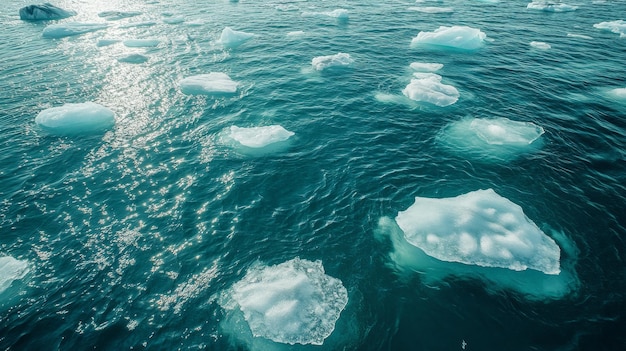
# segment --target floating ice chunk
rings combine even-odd
[[[454,104],[458,99],[460,95],[457,89],[453,86],[441,83],[442,76],[432,73],[414,73],[415,77],[405,88],[402,92],[407,97],[412,100],[420,102],[425,102],[442,107]]]
[[[585,39],[589,40],[594,38],[593,37],[585,35],[569,33],[568,32],[567,37],[579,38],[581,39]]]
[[[272,126],[257,127],[243,128],[235,126],[230,127],[230,137],[242,145],[247,147],[256,148],[262,148],[274,143],[285,141],[295,134],[292,132],[279,125],[270,125]]]
[[[347,22],[349,19],[349,11],[345,9],[336,9],[336,10],[324,12],[303,12],[302,15],[304,17],[315,17],[324,16],[334,18],[338,20],[340,22]]]
[[[237,334],[241,339],[249,332],[256,338],[264,338],[280,344],[322,345],[327,337],[334,331],[335,325],[348,301],[347,291],[340,280],[326,275],[321,261],[313,262],[297,258],[275,266],[258,266],[250,268],[244,277],[220,295],[219,304],[228,312],[222,326],[227,332]],[[235,320],[242,314],[245,322],[236,324]],[[246,324],[250,330],[246,332]]]
[[[156,25],[156,22],[152,21],[143,21],[141,22],[137,22],[125,24],[120,26],[119,28],[127,28],[144,27],[148,27]]]
[[[622,37],[626,37],[626,21],[622,20],[617,20],[615,21],[610,21],[594,24],[594,28],[610,31],[613,33],[618,34]]]
[[[410,7],[407,9],[414,11],[425,13],[437,14],[438,13],[450,13],[454,12],[454,9],[450,7],[425,7],[427,6],[421,7]]]
[[[406,210],[399,212],[396,221],[403,232],[407,241],[422,250],[428,255],[442,261],[453,262],[486,267],[498,267],[518,271],[532,269],[548,274],[560,274],[560,249],[554,240],[546,235],[530,220],[524,214],[522,208],[490,189],[475,191],[452,198],[443,198],[439,199],[416,197],[415,203]]]
[[[440,142],[458,152],[483,161],[497,161],[513,159],[521,154],[535,151],[543,145],[540,138],[544,133],[544,129],[530,122],[513,121],[506,118],[471,118],[454,122],[444,128],[439,137]]]
[[[608,91],[608,96],[614,99],[619,101],[626,102],[626,88],[616,88]]]
[[[198,94],[211,95],[232,94],[236,92],[237,90],[238,83],[232,80],[227,74],[219,72],[210,72],[212,73],[196,75],[184,78],[180,82],[181,91],[185,94],[191,94],[193,95]]]
[[[348,67],[352,65],[354,61],[349,54],[345,53],[338,53],[334,55],[323,56],[319,56],[312,59],[312,65],[315,70],[320,71],[331,68]]]
[[[552,1],[533,1],[527,5],[527,9],[539,10],[549,12],[565,12],[577,10],[577,6],[568,5],[564,3]]]
[[[294,38],[301,37],[305,35],[305,32],[303,31],[291,31],[286,34],[286,36],[290,38]]]
[[[102,47],[112,45],[121,42],[121,40],[119,39],[99,39],[96,44],[98,47]]]
[[[226,47],[233,48],[237,47],[248,41],[256,36],[255,34],[243,32],[244,31],[234,31],[229,27],[225,27],[222,32],[220,37],[219,42]]]
[[[410,68],[415,71],[420,72],[434,72],[440,70],[445,65],[438,63],[430,63],[414,62],[410,64]]]
[[[142,14],[141,12],[133,11],[126,12],[122,11],[105,11],[103,12],[98,13],[98,17],[104,18],[107,20],[111,21],[138,16]]]
[[[76,11],[69,11],[55,6],[49,3],[45,3],[40,5],[31,5],[24,7],[19,10],[20,19],[25,20],[31,20],[35,21],[42,20],[55,20],[67,18],[76,15]]]
[[[18,260],[12,257],[8,256],[2,256],[0,259],[0,294],[4,291],[11,285],[13,281],[23,278],[27,274],[29,270],[28,266],[28,262],[24,260]]]
[[[450,27],[444,26],[440,26],[438,29],[432,32],[420,32],[416,37],[412,39],[411,46],[431,46],[451,48],[467,51],[475,50],[481,47],[487,35],[478,29],[477,29],[466,26],[454,26]]]
[[[136,48],[143,47],[155,47],[159,45],[160,41],[159,39],[129,39],[123,41],[123,44],[128,47]]]
[[[117,59],[119,62],[137,64],[144,63],[148,61],[150,57],[140,54],[133,53],[135,54],[130,54],[122,56]]]
[[[87,23],[71,22],[69,23],[62,23],[50,25],[45,27],[42,34],[43,38],[60,38],[64,37],[77,35],[89,32],[100,30],[107,28],[107,25],[102,23]]]
[[[551,45],[547,43],[544,42],[532,41],[531,40],[530,45],[531,47],[542,50],[547,50],[551,48]]]
[[[59,134],[65,134],[86,133],[103,130],[112,127],[115,123],[114,113],[109,109],[99,104],[92,102],[86,102],[84,103],[70,103],[57,107],[49,108],[42,111],[36,116],[35,121],[41,128],[47,131]]]

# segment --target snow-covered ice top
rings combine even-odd
[[[626,37],[626,21],[622,20],[617,20],[615,21],[610,21],[594,24],[594,28],[611,31],[612,33],[619,34],[621,38],[622,37]]]
[[[525,122],[513,121],[505,118],[487,119],[482,119],[476,118],[470,121],[470,129],[480,138],[488,144],[495,145],[518,145],[522,146],[531,144],[541,136],[544,132],[543,128],[529,122]]]
[[[354,61],[349,54],[345,53],[338,53],[334,55],[322,56],[314,57],[312,60],[312,65],[314,69],[318,71],[322,71],[329,68],[346,67],[353,65]]]
[[[24,260],[18,260],[10,256],[2,256],[0,259],[0,294],[9,287],[13,281],[23,278],[29,270],[28,266],[28,262]]]
[[[531,41],[530,44],[531,47],[542,50],[547,50],[551,48],[551,45],[547,43],[543,42],[535,41]]]
[[[235,31],[229,27],[225,27],[222,32],[220,37],[219,42],[226,47],[233,48],[237,47],[251,39],[255,37],[255,34],[241,31]]]
[[[347,291],[340,280],[326,275],[321,261],[310,261],[296,258],[275,266],[258,266],[250,268],[244,277],[223,294],[221,304],[226,309],[241,311],[254,336],[285,344],[322,345],[324,341],[334,330],[335,324],[348,301]]]
[[[223,94],[231,94],[237,92],[238,83],[232,80],[227,74],[220,72],[209,72],[211,73],[191,76],[183,79],[180,82],[181,91],[185,94],[202,94],[206,95]]]
[[[230,137],[244,146],[254,148],[262,148],[270,145],[274,143],[285,141],[295,134],[292,132],[279,125],[269,125],[271,126],[253,127],[246,128],[234,126],[230,126]]]
[[[420,32],[416,37],[412,39],[411,46],[415,46],[426,45],[444,47],[470,51],[480,48],[486,38],[486,34],[478,29],[466,26],[455,26],[449,27],[445,26],[441,26],[433,32]]]
[[[460,95],[457,89],[453,86],[441,83],[442,76],[432,73],[414,73],[414,77],[402,92],[406,96],[412,100],[420,102],[425,102],[442,107],[454,104],[458,99]]]
[[[414,62],[410,64],[410,68],[415,71],[420,72],[434,72],[440,70],[444,65],[440,63],[430,63],[418,62]]]
[[[53,5],[49,3],[45,3],[40,5],[31,5],[24,7],[19,10],[20,19],[25,20],[31,20],[35,21],[40,20],[55,20],[67,18],[76,15],[76,11],[68,11]]]
[[[107,25],[103,23],[91,23],[71,22],[69,23],[62,23],[50,25],[46,26],[43,31],[42,36],[45,38],[61,38],[69,36],[72,36],[95,31],[107,28]]]
[[[550,12],[564,12],[573,11],[577,9],[578,7],[559,2],[551,1],[534,1],[526,5],[528,9],[538,10]]]
[[[114,113],[109,109],[99,104],[92,102],[87,102],[83,103],[70,103],[57,107],[49,108],[42,111],[36,116],[35,121],[42,129],[52,132],[63,134],[84,133],[103,130],[112,127],[115,123]]]
[[[531,269],[552,275],[560,274],[560,249],[554,240],[545,234],[529,219],[525,215],[521,207],[496,193],[491,189],[475,191],[452,198],[434,198],[416,197],[415,203],[406,210],[399,212],[396,221],[408,242],[424,251],[428,255],[442,261],[455,262],[486,267],[498,267],[518,271]]]

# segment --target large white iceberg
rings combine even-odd
[[[230,137],[242,145],[251,148],[261,148],[266,147],[272,144],[285,141],[295,134],[292,132],[279,125],[271,125],[269,126],[244,128],[235,126],[230,126]]]
[[[614,21],[610,21],[594,24],[594,28],[605,30],[609,31],[613,33],[618,34],[622,37],[626,37],[626,21],[622,20],[618,20]]]
[[[72,22],[68,23],[62,23],[50,25],[46,26],[43,31],[42,36],[45,38],[61,38],[69,36],[79,35],[85,33],[101,30],[107,28],[107,25],[102,23],[89,23]]]
[[[458,99],[460,95],[457,89],[453,86],[441,83],[442,76],[432,73],[415,73],[414,77],[402,92],[407,97],[412,100],[420,102],[425,102],[442,107],[454,104]]]
[[[312,65],[315,70],[320,71],[331,68],[347,67],[353,65],[354,61],[349,54],[345,53],[338,53],[334,55],[322,56],[314,57],[312,60]]]
[[[212,73],[196,75],[184,78],[180,82],[181,91],[185,94],[197,94],[212,95],[233,94],[237,91],[238,83],[232,80],[227,74],[220,72],[210,72]]]
[[[335,329],[335,325],[348,301],[347,291],[340,280],[326,275],[321,261],[310,261],[296,258],[275,266],[257,266],[250,268],[244,277],[220,296],[219,303],[226,310],[227,315],[221,326],[226,332],[242,339],[246,338],[245,333],[251,333],[254,338],[260,338],[281,344],[322,345]]]
[[[466,26],[455,26],[449,27],[445,26],[441,26],[433,32],[420,32],[416,37],[412,39],[411,46],[431,46],[449,48],[468,51],[476,50],[482,46],[486,38],[486,34],[478,29]]]
[[[251,39],[255,37],[255,34],[241,31],[235,31],[229,27],[225,27],[222,32],[219,41],[222,45],[226,47],[233,48],[237,47]]]
[[[24,260],[18,260],[12,257],[8,256],[2,256],[0,259],[0,294],[4,291],[11,285],[13,281],[23,278],[28,272],[28,262]]]
[[[576,10],[578,7],[559,2],[551,1],[533,1],[527,5],[527,9],[539,10],[549,12],[567,12]]]
[[[55,20],[67,18],[76,15],[76,11],[68,11],[53,5],[49,3],[45,3],[40,5],[31,5],[24,7],[19,10],[20,19],[25,20],[37,21],[42,20]]]
[[[36,116],[35,121],[41,128],[47,131],[55,133],[63,134],[86,133],[108,129],[115,124],[115,120],[113,111],[99,104],[92,102],[87,102],[83,103],[70,103],[57,107],[49,108],[42,111]]]
[[[531,122],[520,122],[501,117],[499,118],[473,118],[463,119],[452,123],[445,127],[439,137],[440,142],[458,152],[484,161],[499,160],[509,160],[523,153],[535,151],[541,147],[540,137],[545,133],[543,128]]]

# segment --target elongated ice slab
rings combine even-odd
[[[123,41],[123,44],[128,47],[138,48],[143,47],[155,47],[159,45],[160,41],[159,39],[129,39]]]
[[[98,13],[98,17],[104,18],[107,20],[112,21],[138,16],[142,14],[141,12],[135,11],[105,11],[103,12]]]
[[[45,3],[38,5],[31,5],[24,7],[19,10],[20,19],[25,20],[37,21],[42,20],[55,20],[67,18],[76,15],[76,11],[66,10],[60,8],[49,3]]]
[[[137,64],[144,63],[148,61],[150,57],[140,54],[135,54],[137,53],[133,54],[130,54],[122,56],[117,59],[119,62]]]
[[[420,102],[426,102],[438,106],[443,107],[454,104],[458,99],[460,95],[457,89],[453,86],[441,83],[442,76],[432,73],[414,73],[415,77],[405,88],[402,92],[406,96],[412,100]]]
[[[439,199],[416,197],[414,204],[406,210],[399,212],[396,221],[404,233],[406,240],[411,244],[421,249],[430,256],[442,261],[455,262],[486,267],[499,267],[518,271],[533,269],[548,274],[558,274],[560,270],[560,250],[555,241],[543,233],[523,212],[520,206],[488,189],[475,191],[455,197]]]
[[[559,1],[534,1],[527,5],[528,9],[544,11],[549,12],[565,12],[574,11],[579,7],[566,4]]]
[[[613,33],[618,34],[622,37],[626,37],[626,21],[622,20],[618,20],[614,21],[610,21],[594,24],[594,28],[605,30],[609,31]]]
[[[45,27],[42,34],[43,38],[61,38],[71,36],[79,35],[85,33],[101,30],[107,28],[107,25],[102,23],[89,23],[71,22],[69,23],[62,23],[50,25]]]
[[[297,258],[275,266],[257,266],[249,269],[243,278],[222,294],[220,301],[221,306],[231,313],[242,313],[245,321],[254,337],[267,339],[277,343],[311,345],[322,345],[324,341],[335,330],[335,325],[348,301],[347,291],[340,280],[326,275],[321,261],[310,261]]]
[[[551,48],[551,45],[547,43],[544,42],[532,41],[531,40],[530,45],[531,47],[542,50],[547,50]]]
[[[18,260],[12,257],[8,256],[2,256],[0,259],[0,294],[4,291],[11,285],[13,281],[23,278],[29,270],[28,266],[28,262],[24,260]]]
[[[441,7],[421,6],[418,6],[414,7],[409,7],[408,9],[412,11],[417,11],[417,12],[434,14],[443,13],[450,13],[454,12],[454,9],[450,7]]]
[[[185,94],[202,94],[207,95],[232,94],[236,92],[237,90],[238,83],[232,80],[227,74],[220,72],[210,72],[212,73],[196,75],[184,78],[180,82],[181,91]]]
[[[86,102],[84,103],[70,103],[57,107],[49,108],[42,111],[36,116],[35,121],[41,128],[47,131],[55,133],[64,134],[85,133],[103,130],[112,127],[115,123],[114,113],[109,109],[99,104],[92,102]]]
[[[349,11],[345,9],[336,9],[332,11],[320,12],[303,12],[302,15],[304,17],[317,17],[321,16],[325,17],[329,17],[337,19],[337,21],[342,22],[347,22],[349,19]]]
[[[410,68],[415,71],[420,72],[434,72],[440,70],[445,65],[438,63],[430,63],[418,62],[414,62],[410,64]]]
[[[233,48],[237,47],[255,37],[255,34],[241,31],[235,31],[229,27],[225,27],[222,32],[220,37],[219,42],[226,47]]]
[[[279,125],[270,125],[272,126],[254,127],[245,128],[234,126],[230,127],[230,137],[244,146],[254,148],[262,148],[278,142],[286,141],[296,133],[291,132]]]
[[[478,29],[466,26],[454,26],[450,27],[444,26],[440,26],[438,29],[432,32],[420,32],[416,37],[412,39],[411,46],[434,46],[469,51],[479,49],[483,44],[487,35]]]
[[[334,55],[323,56],[319,56],[312,59],[312,65],[315,70],[320,71],[331,68],[348,67],[352,65],[354,61],[349,54],[345,53],[338,53]]]

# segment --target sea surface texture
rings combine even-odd
[[[0,350],[595,350],[626,350],[626,0],[548,2],[524,0],[360,1],[253,0],[55,1],[62,18],[47,19],[44,11],[30,11],[35,18],[20,19],[20,9],[34,2],[19,0],[0,2]]]

